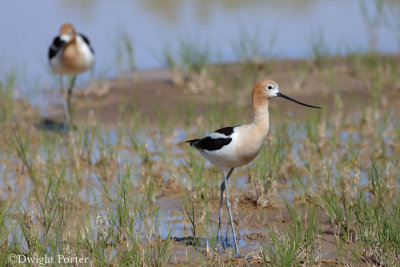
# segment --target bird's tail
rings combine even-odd
[[[200,139],[191,139],[193,140],[188,140],[185,142],[190,144],[190,146],[194,147],[194,144]]]

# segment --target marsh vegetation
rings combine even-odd
[[[167,68],[162,70],[139,71],[137,67],[134,41],[122,31],[118,33],[120,40],[115,59],[117,65],[126,60],[131,72],[118,74],[114,80],[107,80],[99,74],[90,90],[77,92],[73,98],[76,128],[71,130],[43,127],[41,114],[28,97],[15,97],[16,88],[24,76],[16,70],[1,72],[0,80],[0,265],[7,265],[11,254],[41,257],[60,254],[72,257],[89,257],[91,266],[118,265],[142,266],[191,265],[241,266],[360,265],[395,266],[400,259],[400,120],[398,113],[400,106],[400,57],[396,55],[380,55],[375,50],[375,26],[383,25],[398,34],[397,20],[392,9],[386,20],[380,20],[361,4],[367,27],[371,28],[370,51],[363,53],[347,50],[344,56],[328,50],[322,33],[318,31],[309,38],[310,58],[301,60],[277,59],[266,52],[275,50],[276,34],[265,40],[270,45],[265,49],[258,34],[245,33],[231,45],[239,62],[228,64],[217,61],[219,53],[207,41],[178,38],[175,51],[169,44],[155,56]],[[281,92],[324,108],[316,113],[277,99],[271,100],[270,109],[271,126],[267,141],[257,159],[251,165],[238,169],[229,181],[230,195],[242,256],[234,259],[230,235],[222,254],[214,250],[218,216],[219,186],[222,179],[219,172],[183,142],[188,139],[206,134],[222,126],[246,123],[251,119],[250,99],[252,86],[258,81],[269,77],[279,82]],[[61,106],[56,104],[50,117],[52,122],[62,119]],[[377,0],[377,12],[385,10]]]
[[[108,94],[101,99],[102,104],[93,108],[84,107],[88,100],[75,100],[76,114],[80,114],[75,130],[67,132],[43,131],[34,125],[41,118],[34,112],[27,117],[25,101],[10,101],[18,74],[4,75],[1,82],[1,170],[3,174],[0,229],[1,233],[1,263],[6,264],[8,254],[42,255],[60,254],[90,257],[94,265],[104,264],[165,265],[169,264],[250,263],[281,265],[314,264],[363,264],[391,265],[399,260],[399,216],[400,122],[397,112],[399,105],[398,57],[371,54],[338,58],[323,58],[316,66],[313,60],[291,61],[274,61],[274,68],[266,68],[258,62],[245,62],[232,65],[202,65],[194,73],[207,69],[207,77],[215,85],[206,91],[191,91],[187,87],[191,80],[191,68],[187,68],[185,83],[175,90],[185,96],[174,100],[163,98],[166,103],[148,108],[149,103],[139,100],[141,90],[164,84],[166,91],[172,85],[173,73],[167,80],[140,82],[131,96],[133,105],[119,108],[118,121],[107,116]],[[254,163],[239,170],[231,182],[231,201],[240,235],[240,243],[244,258],[233,260],[229,246],[226,254],[217,254],[213,249],[217,217],[218,188],[221,180],[220,173],[182,143],[187,138],[205,134],[222,125],[237,125],[251,119],[249,104],[252,83],[259,77],[278,77],[286,93],[306,99],[325,107],[320,113],[310,112],[280,100],[271,103],[271,128],[267,143]],[[111,92],[117,94],[121,92],[117,81]],[[201,99],[212,95],[217,96],[210,102]],[[154,96],[152,100],[161,103],[163,97]]]

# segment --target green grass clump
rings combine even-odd
[[[89,257],[92,265],[99,266],[108,265],[159,266],[173,264],[177,254],[187,253],[182,261],[189,265],[195,260],[205,265],[230,265],[212,249],[215,236],[220,184],[223,179],[221,172],[204,160],[198,152],[183,142],[187,139],[201,137],[218,128],[243,124],[251,121],[251,105],[249,101],[254,80],[264,77],[269,72],[257,63],[251,72],[243,72],[243,65],[215,67],[218,83],[225,88],[224,95],[213,97],[212,103],[204,103],[193,97],[183,109],[176,108],[174,119],[161,109],[156,109],[156,119],[148,118],[146,112],[140,112],[140,103],[135,103],[135,109],[130,118],[108,126],[82,120],[72,132],[45,132],[34,127],[32,122],[23,119],[25,114],[12,100],[17,77],[11,75],[0,81],[0,170],[2,174],[0,196],[0,266],[9,264],[7,254],[20,254],[36,256],[63,254]],[[265,265],[288,266],[322,264],[324,252],[320,250],[322,242],[334,242],[341,263],[355,262],[360,264],[395,265],[399,259],[399,231],[400,203],[398,193],[400,177],[400,121],[395,100],[397,89],[397,62],[372,53],[353,55],[350,59],[341,61],[349,68],[342,68],[367,91],[355,93],[356,97],[367,104],[349,101],[342,90],[322,97],[323,110],[317,114],[313,110],[285,112],[286,107],[271,104],[271,128],[265,145],[253,163],[235,171],[229,182],[233,214],[240,233],[240,246],[245,242],[248,228],[256,233],[263,253],[261,259]],[[186,75],[195,75],[205,69],[210,70],[211,49],[192,41],[182,41],[176,53],[166,54],[165,59],[171,69],[178,67]],[[170,238],[178,236],[176,229],[205,242],[195,244],[193,248],[173,243]],[[278,219],[282,213],[287,217],[264,235],[258,231],[275,219],[261,214],[275,212]],[[329,89],[333,82],[339,86],[342,73],[335,66],[329,69],[337,79],[318,80]],[[250,177],[245,191],[234,188],[235,176]],[[258,51],[256,47],[242,48],[243,58]],[[285,203],[289,216],[282,208],[282,195],[288,195],[293,203]],[[131,54],[134,63],[133,48],[125,39],[125,53]],[[250,193],[255,190],[259,194],[256,202]],[[314,95],[320,92],[303,90],[305,94]],[[326,62],[322,59],[322,71],[326,71]],[[235,264],[242,259],[228,259]]]
[[[289,229],[281,234],[276,228],[268,230],[268,236],[270,239],[263,246],[263,262],[265,266],[297,266],[302,264],[307,265],[313,265],[317,255],[320,239],[318,224],[314,209],[304,215],[304,218],[297,212],[295,207],[291,206],[291,204],[285,203],[293,222]]]
[[[178,56],[181,68],[190,73],[199,73],[203,69],[210,63],[211,55],[211,50],[209,44],[203,44],[197,40],[189,40],[181,38],[179,41]]]
[[[275,137],[271,137],[262,149],[256,160],[255,160],[253,165],[249,168],[252,173],[254,173],[255,185],[261,184],[261,188],[257,190],[259,196],[268,194],[270,190],[275,189],[276,184],[281,177],[289,175],[288,171],[283,163],[286,158],[292,149],[292,145],[290,139],[288,135],[287,129],[284,125],[280,127],[275,131],[282,133],[281,135],[270,133]]]
[[[314,65],[319,69],[323,68],[324,67],[329,63],[330,65],[329,58],[329,54],[330,52],[327,45],[323,35],[323,33],[321,29],[319,29],[316,34],[314,33],[311,38],[310,43],[311,56],[313,60]]]
[[[400,260],[400,200],[393,195],[393,185],[394,174],[383,170],[381,165],[373,160],[371,169],[368,174],[369,182],[369,192],[363,192],[358,194],[355,204],[354,211],[354,215],[356,222],[356,232],[359,233],[359,239],[363,246],[363,250],[360,257],[363,260],[376,265],[385,265],[389,266],[394,265]]]
[[[4,123],[9,121],[13,112],[14,106],[14,101],[13,96],[16,80],[16,76],[15,72],[11,72],[11,74],[7,75],[0,79],[0,122]]]
[[[161,52],[161,56],[158,56],[160,61],[170,69],[179,69],[184,72],[188,74],[196,73],[200,73],[201,70],[205,69],[210,62],[212,54],[212,51],[209,45],[194,38],[178,38],[176,52],[172,51],[171,45],[166,44]]]
[[[116,60],[119,64],[119,65],[123,63],[127,63],[130,70],[131,71],[136,71],[137,69],[137,65],[135,56],[134,43],[132,39],[128,34],[126,31],[124,31],[120,30],[118,34],[117,39],[119,41],[117,47]],[[127,62],[123,62],[124,60],[125,58]]]
[[[243,63],[252,61],[256,60],[265,59],[272,54],[271,52],[276,44],[277,38],[277,34],[271,34],[269,39],[265,41],[263,37],[260,33],[260,31],[256,31],[252,33],[246,30],[242,29],[240,32],[238,40],[232,44],[232,48],[235,53],[238,60]]]

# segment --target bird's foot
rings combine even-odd
[[[221,235],[217,235],[215,239],[215,248],[218,254],[219,253],[221,252],[221,246],[224,250],[229,246],[226,239],[223,239]]]

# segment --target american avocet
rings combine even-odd
[[[220,168],[224,176],[224,180],[221,184],[220,209],[219,215],[217,239],[217,245],[219,247],[221,226],[221,217],[223,201],[223,194],[225,189],[226,202],[230,223],[232,230],[236,255],[237,257],[239,253],[233,222],[228,194],[227,182],[234,169],[238,167],[243,166],[251,162],[259,153],[267,136],[269,128],[269,123],[268,102],[269,98],[278,97],[284,98],[307,107],[318,108],[318,107],[305,104],[291,98],[279,92],[279,88],[276,82],[269,80],[265,80],[257,83],[252,92],[253,118],[252,123],[239,126],[222,128],[201,139],[196,139],[185,141],[193,147],[200,151],[201,155],[211,162],[211,163]]]
[[[73,25],[66,23],[61,26],[59,35],[55,37],[51,46],[50,46],[48,55],[50,64],[52,71],[60,75],[60,87],[66,101],[64,101],[64,112],[66,122],[70,123],[70,100],[76,79],[76,75],[81,73],[91,68],[94,62],[94,51],[90,44],[89,39],[84,35],[76,32]],[[62,75],[73,75],[71,82],[66,95],[65,94],[63,86]]]

